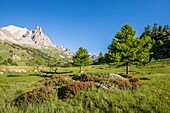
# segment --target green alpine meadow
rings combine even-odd
[[[169,6],[170,2],[167,0],[158,1],[158,0],[141,1],[95,0],[44,0],[1,0],[0,5],[0,80],[0,113],[170,113],[170,31],[169,22],[170,18],[169,13]]]

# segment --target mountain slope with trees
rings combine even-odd
[[[155,23],[152,28],[150,25],[148,25],[146,26],[144,30],[144,31],[140,37],[141,39],[144,35],[149,36],[154,40],[154,41],[153,48],[152,46],[151,52],[155,53],[151,56],[154,58],[159,59],[170,58],[170,29],[169,25],[163,25],[165,26],[159,25]]]

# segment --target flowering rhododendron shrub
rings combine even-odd
[[[38,103],[45,102],[43,101],[49,100],[55,97],[56,93],[56,89],[52,88],[54,87],[47,86],[43,86],[38,88],[32,90],[32,91],[27,92],[21,95],[16,99],[16,103],[19,104],[23,103],[27,104],[32,103]]]
[[[41,82],[43,85],[48,86],[59,86],[68,84],[72,82],[71,80],[65,79],[58,76],[53,76],[49,78],[45,78],[45,79],[38,81]]]
[[[136,82],[140,80],[141,79],[137,78],[130,77],[129,80],[131,82]]]
[[[138,87],[139,85],[137,82],[133,82],[131,83],[133,87]]]
[[[69,98],[74,96],[75,95],[79,94],[81,91],[91,87],[94,86],[94,82],[73,82],[72,84],[68,84],[68,85],[59,89],[58,96],[61,98]]]

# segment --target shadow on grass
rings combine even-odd
[[[7,77],[25,77],[23,75],[17,74],[15,75],[7,75]],[[28,76],[27,74],[26,76]]]
[[[32,76],[39,76],[39,74],[10,74],[6,76],[9,77],[19,77]]]
[[[50,74],[63,74],[72,73],[74,71],[70,71],[58,72],[50,72],[42,71],[42,73],[46,73],[47,75]]]
[[[54,76],[50,74],[50,75],[46,73],[43,73],[39,74],[29,74],[29,76],[33,76],[46,77],[50,77]]]
[[[41,71],[41,74],[36,73],[34,74],[10,74],[6,76],[9,77],[19,77],[32,76],[46,77],[51,77],[55,74],[63,74],[72,73],[73,71],[57,72],[51,72]]]

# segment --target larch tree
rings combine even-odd
[[[73,65],[78,66],[80,68],[80,72],[82,72],[82,66],[86,66],[90,64],[91,60],[90,62],[90,56],[88,52],[85,48],[81,47],[80,47],[73,58]]]
[[[153,42],[151,38],[150,37],[145,35],[141,38],[135,38],[136,31],[133,29],[131,25],[127,24],[125,24],[121,29],[121,30],[119,33],[118,31],[115,37],[114,37],[111,44],[108,48],[108,52],[106,55],[106,61],[110,63],[113,63],[117,65],[121,62],[122,63],[123,63],[122,65],[126,66],[126,73],[128,76],[129,72],[129,68],[130,64],[140,65],[144,65],[150,62],[150,50],[152,47],[152,42]]]
[[[48,63],[48,65],[51,69],[55,71],[56,74],[58,69],[58,68],[63,65],[60,59],[55,59],[51,61]]]
[[[44,61],[41,57],[32,57],[31,60],[30,58],[26,64],[29,66],[33,66],[35,70],[37,70],[40,75],[41,73],[40,66],[43,65]]]

